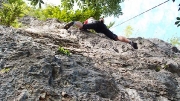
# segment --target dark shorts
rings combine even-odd
[[[83,29],[92,29],[96,31],[98,33],[103,33],[104,34],[111,39],[117,41],[117,37],[119,36],[116,35],[107,28],[105,24],[99,21],[95,22],[97,23],[85,24],[83,25]]]

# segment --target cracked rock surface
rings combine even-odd
[[[68,30],[62,29],[65,23],[57,21],[56,19],[50,19],[46,21],[40,21],[31,17],[25,17],[20,20],[24,25],[24,27],[17,29],[10,27],[0,26],[0,101],[76,101],[180,101],[180,51],[175,47],[170,44],[158,39],[130,38],[138,44],[139,49],[135,50],[128,44],[111,40],[102,34],[100,33],[95,34],[93,33],[80,31],[73,27]],[[69,50],[71,54],[69,56],[59,53],[58,50],[59,46]]]

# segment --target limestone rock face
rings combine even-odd
[[[0,100],[3,101],[75,101],[180,101],[180,51],[175,47],[170,44],[158,39],[131,38],[133,39],[130,39],[138,43],[139,49],[135,50],[128,44],[111,40],[102,34],[100,33],[97,34],[79,31],[77,28],[72,27],[68,30],[62,29],[65,23],[57,21],[56,19],[50,19],[46,21],[40,21],[31,17],[26,17],[20,20],[25,25],[22,28],[16,29],[10,27],[0,26]],[[69,56],[58,52],[58,47],[60,46],[69,50],[71,54]]]

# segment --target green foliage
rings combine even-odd
[[[170,39],[170,43],[175,46],[175,45],[179,45],[180,47],[180,38],[176,37]]]
[[[115,20],[114,22],[110,22],[108,26],[107,24],[107,28],[111,28],[115,23]]]
[[[126,37],[130,37],[130,35],[132,35],[133,28],[129,25],[128,25],[124,31],[125,31],[125,35]]]
[[[178,20],[175,22],[175,26],[176,24],[178,28],[180,25],[180,17],[175,18]]]
[[[43,0],[29,0],[27,1],[31,1],[31,5],[36,6],[38,3],[39,7],[40,8],[41,8],[41,4],[44,4]]]
[[[86,10],[87,8],[90,9],[88,8],[92,9],[99,14],[105,15],[106,16],[110,16],[112,15],[117,16],[122,15],[122,13],[121,6],[119,4],[123,2],[125,0],[60,0],[62,1],[61,4],[63,8],[68,9],[73,9],[75,2],[76,2],[79,8],[82,9]]]
[[[0,70],[0,73],[6,73],[10,71],[10,68],[4,68]]]
[[[155,69],[156,72],[159,72],[161,69],[160,65],[159,67],[158,65]]]
[[[82,10],[86,11],[88,9],[92,9],[96,14],[97,15],[101,14],[107,16],[112,16],[110,15],[118,16],[123,14],[122,11],[121,6],[119,4],[125,1],[123,0],[61,0],[61,7],[66,10],[73,10],[74,4],[77,3],[79,9],[80,8]],[[39,8],[41,8],[41,4],[44,4],[43,0],[29,0],[27,1],[31,1],[31,5],[35,6],[38,5],[39,5]],[[96,17],[98,16],[92,16],[97,19]]]
[[[64,49],[64,48],[60,46],[58,49],[58,53],[59,51],[62,55],[63,54],[70,56],[70,51],[66,49]]]
[[[175,18],[178,20],[175,22],[175,26],[176,24],[178,28],[180,25],[180,17]],[[180,11],[180,5],[179,3],[179,7],[178,11]],[[172,1],[174,2],[175,0]]]
[[[72,21],[79,21],[83,22],[84,21],[88,18],[92,16],[98,18],[100,17],[100,14],[96,14],[98,13],[96,12],[92,9],[81,10],[77,10],[73,11],[75,10],[60,9],[60,6],[55,6],[49,5],[44,9],[32,9],[31,8],[30,15],[38,18],[42,20],[46,20],[48,18],[56,18],[60,20],[61,21],[67,22]]]
[[[170,65],[164,64],[163,69],[167,69],[169,66]]]
[[[26,14],[24,13],[27,13],[27,5],[21,0],[8,0],[8,3],[4,3],[1,5],[3,5],[1,9],[0,10],[0,24],[8,26],[19,27],[21,24],[18,23],[18,18],[22,17]]]
[[[39,9],[31,8],[28,15],[35,17],[41,20],[46,20],[45,16],[43,14],[42,9],[38,8]]]

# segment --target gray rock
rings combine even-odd
[[[121,42],[111,40],[101,33],[95,34],[93,33],[80,31],[73,27],[68,30],[62,29],[65,23],[59,21],[55,19],[49,19],[46,21],[39,21],[38,19],[27,16],[19,20],[27,27],[23,28],[15,29],[11,27],[0,26],[0,86],[0,100],[4,101],[5,100],[9,101],[16,100],[22,101],[26,100],[39,101],[37,100],[51,101],[72,100],[81,101],[81,100],[100,101],[176,101],[180,100],[180,78],[179,74],[180,66],[179,67],[180,59],[180,54],[178,48],[177,49],[170,44],[158,39],[130,38],[134,41],[138,43],[139,50],[135,50],[128,44]],[[70,51],[71,55],[66,55],[59,52],[58,51],[59,46]]]
[[[26,90],[23,90],[19,96],[18,95],[17,101],[24,101],[28,98],[28,94]]]

